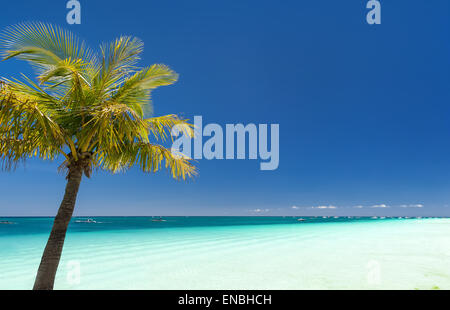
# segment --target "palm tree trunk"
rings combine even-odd
[[[53,289],[55,277],[63,248],[65,238],[67,229],[72,216],[80,183],[82,178],[82,169],[78,166],[74,166],[69,169],[68,179],[65,190],[65,194],[55,218],[51,232],[42,257],[33,288],[35,290],[51,290]]]

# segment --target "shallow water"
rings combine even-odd
[[[423,219],[315,218],[305,217],[306,221],[300,223],[294,217],[165,217],[166,222],[153,222],[151,217],[93,217],[98,223],[76,223],[74,218],[70,225],[54,289],[437,289],[450,289],[450,219]],[[0,218],[15,223],[10,225],[0,224],[0,289],[30,289],[52,224],[52,218]]]

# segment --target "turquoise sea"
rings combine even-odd
[[[450,218],[413,218],[409,219],[387,218],[340,218],[304,217],[305,221],[298,221],[298,217],[164,217],[165,222],[155,222],[153,217],[92,217],[95,223],[76,222],[87,218],[74,218],[70,225],[54,289],[450,289]],[[13,224],[0,224],[0,289],[30,289],[52,224],[52,218],[0,218]]]

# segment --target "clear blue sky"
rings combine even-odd
[[[83,179],[76,210],[77,215],[240,215],[355,214],[450,215],[450,18],[450,2],[446,0],[382,1],[382,25],[366,24],[366,1],[319,1],[315,0],[275,1],[172,0],[82,1],[82,24],[70,26],[66,22],[66,1],[33,1],[17,0],[2,2],[0,27],[24,21],[42,21],[54,23],[73,30],[93,48],[122,34],[138,35],[145,43],[145,52],[141,64],[166,63],[180,74],[180,80],[175,85],[156,90],[153,97],[155,114],[183,113],[187,117],[202,115],[205,123],[280,123],[280,166],[276,171],[260,171],[258,160],[201,160],[197,163],[200,175],[194,180],[184,183],[172,180],[165,171],[152,175],[133,170],[121,175],[97,173],[89,180]],[[55,171],[60,163],[29,161],[24,169],[0,173],[0,215],[55,215],[66,184],[63,176]],[[26,64],[16,61],[0,62],[0,75],[7,77],[30,71]],[[332,205],[337,208],[313,208]]]

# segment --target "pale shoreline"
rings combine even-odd
[[[406,221],[390,220],[334,223],[271,225],[254,225],[175,228],[144,230],[125,230],[69,233],[55,284],[55,289],[412,289],[450,289],[450,218],[434,219],[410,219]],[[0,237],[0,253],[2,260],[0,271],[0,289],[30,289],[47,235],[43,234]],[[80,283],[72,283],[70,279],[74,264],[80,263]]]

